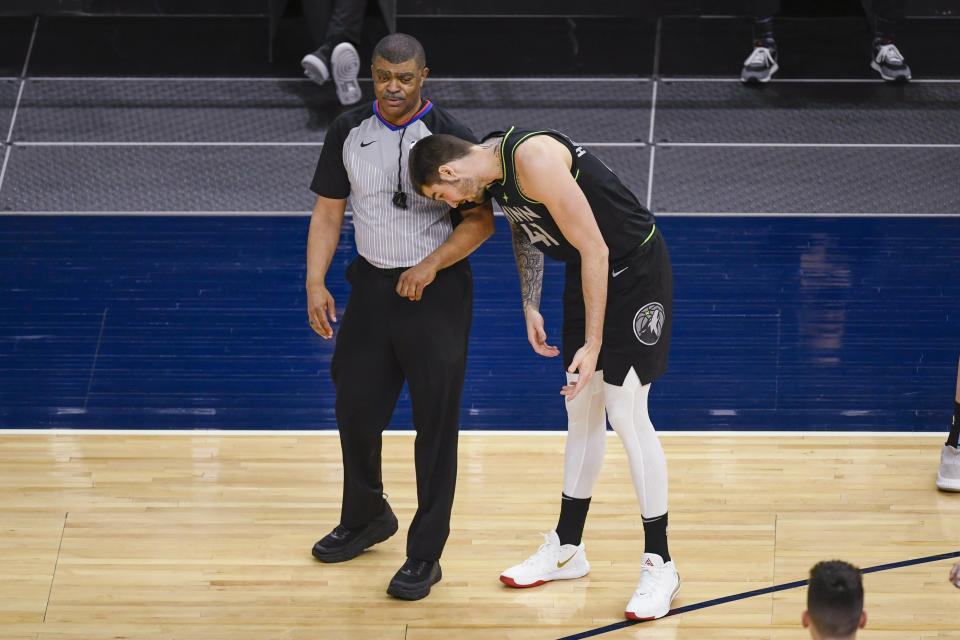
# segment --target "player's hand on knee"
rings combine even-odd
[[[589,344],[585,344],[576,352],[570,365],[567,369],[568,373],[578,373],[578,377],[576,381],[564,386],[561,390],[561,394],[566,396],[568,401],[573,400],[589,383],[596,370],[596,365],[600,349]]]
[[[430,265],[422,262],[403,272],[400,276],[396,289],[397,294],[412,301],[417,301],[421,299],[425,288],[435,279],[437,270]]]
[[[537,311],[529,307],[525,307],[525,317],[528,340],[536,353],[546,357],[554,357],[559,355],[559,349],[546,343],[547,338],[544,327],[544,320],[541,314]]]
[[[334,298],[323,284],[307,288],[308,315],[309,323],[312,329],[323,338],[328,339],[333,337],[333,330],[331,323],[337,322]]]

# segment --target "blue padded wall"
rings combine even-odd
[[[333,346],[307,327],[303,286],[307,217],[83,217],[10,216],[0,219],[0,425],[5,427],[294,429],[335,428],[329,366]],[[669,373],[652,387],[651,414],[659,429],[798,429],[925,430],[947,428],[960,349],[960,218],[662,217],[659,222],[670,247],[675,273],[675,317]],[[564,429],[561,362],[536,356],[526,343],[506,220],[497,218],[497,234],[474,254],[475,310],[461,424],[468,429]],[[548,263],[543,307],[549,337],[558,342],[562,266]],[[349,218],[327,282],[342,309],[348,295],[342,272],[354,253]],[[392,427],[411,428],[409,402],[403,394]]]

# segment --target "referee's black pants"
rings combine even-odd
[[[472,274],[467,259],[439,272],[418,302],[402,298],[394,291],[402,269],[382,270],[358,256],[346,270],[351,291],[339,328],[331,369],[336,395],[335,407],[343,457],[344,479],[341,524],[348,527],[361,526],[380,513],[384,505],[381,465],[382,433],[388,425],[404,381],[408,384],[416,433],[415,454],[418,508],[407,535],[407,556],[423,560],[438,560],[448,536],[457,470],[457,446],[461,400],[472,311]]]

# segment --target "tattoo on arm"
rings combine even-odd
[[[530,243],[526,235],[516,225],[511,224],[513,248],[520,280],[522,300],[524,310],[528,305],[535,310],[539,310],[544,269],[544,255]]]

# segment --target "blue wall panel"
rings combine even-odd
[[[0,217],[0,422],[4,427],[305,429],[335,427],[328,369],[333,345],[312,333],[306,323],[303,258],[308,219],[256,217],[9,217]],[[960,348],[960,218],[701,218],[661,218],[675,268],[675,320],[669,373],[652,388],[651,414],[660,429],[805,429],[917,430],[947,428]],[[478,429],[563,429],[562,363],[535,355],[526,343],[507,224],[498,217],[498,233],[474,255],[475,311],[463,405],[463,427]],[[551,343],[559,344],[562,266],[548,262],[543,308]],[[348,295],[342,273],[353,254],[349,219],[327,283],[342,309]],[[410,429],[409,400],[403,394],[392,426]]]

